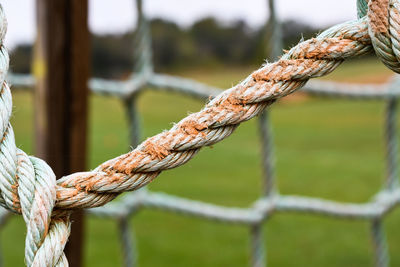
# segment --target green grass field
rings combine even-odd
[[[320,197],[342,201],[364,202],[371,198],[381,187],[385,172],[382,125],[385,105],[380,101],[357,102],[296,96],[274,105],[271,110],[276,147],[278,183],[281,193]],[[242,226],[232,226],[169,214],[159,211],[142,211],[130,221],[135,230],[138,244],[140,266],[247,266],[249,253],[248,229]],[[212,148],[206,148],[185,166],[164,173],[150,185],[151,190],[160,191],[219,204],[247,207],[260,195],[261,187],[260,149],[256,120],[240,125],[236,133],[226,140]],[[278,214],[268,221],[264,226],[269,266],[373,266],[373,258],[368,223],[361,221],[347,221],[310,215],[288,214]],[[126,152],[129,146],[127,127],[121,103],[117,99],[93,96],[90,101],[90,147],[89,162],[91,168],[110,158]],[[199,110],[203,104],[193,99],[163,93],[147,92],[141,96],[140,104],[143,126],[143,136],[147,137],[166,129],[188,113]],[[86,224],[85,266],[121,266],[121,257],[116,223],[111,220],[90,218]],[[14,92],[14,115],[12,121],[15,131],[17,145],[32,154],[33,125],[32,102],[30,93]],[[389,77],[390,73],[378,61],[369,60],[344,65],[328,78],[343,81],[366,82],[381,82]],[[22,218],[14,217],[2,231],[1,245],[6,266],[22,266],[25,228]],[[197,70],[185,71],[179,74],[226,88],[243,79],[253,68],[233,69],[226,68],[218,71]],[[400,230],[400,210],[389,215],[385,221],[390,250],[392,266],[400,266]]]

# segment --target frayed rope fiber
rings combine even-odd
[[[25,245],[25,261],[28,266],[69,266],[63,251],[68,238],[70,229],[69,215],[71,210],[102,206],[123,192],[135,190],[147,184],[157,177],[162,171],[180,166],[190,160],[202,147],[212,145],[228,137],[239,124],[256,116],[277,100],[301,88],[309,79],[329,74],[345,60],[374,51],[384,64],[397,73],[400,72],[399,52],[400,28],[400,6],[398,0],[370,0],[367,7],[366,0],[358,0],[359,19],[334,26],[312,39],[302,42],[283,55],[277,62],[266,64],[246,78],[243,82],[221,93],[212,100],[200,111],[188,116],[176,124],[169,130],[148,139],[131,152],[105,162],[92,171],[75,173],[57,180],[51,168],[41,160],[27,155],[16,147],[10,119],[12,111],[12,102],[11,93],[5,79],[9,64],[8,54],[3,44],[7,26],[3,8],[0,9],[0,77],[2,86],[0,94],[0,130],[3,136],[0,146],[0,204],[11,211],[22,214],[27,226],[27,233]]]

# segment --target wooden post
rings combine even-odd
[[[86,169],[87,110],[88,94],[87,82],[89,75],[89,35],[87,23],[88,5],[87,0],[37,0],[37,23],[38,35],[33,66],[33,71],[37,81],[37,87],[35,91],[35,107],[36,155],[47,161],[53,169],[57,177]],[[83,212],[75,212],[72,216],[72,233],[65,250],[70,266],[79,267],[82,263]]]

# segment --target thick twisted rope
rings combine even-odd
[[[161,171],[173,168],[184,164],[196,154],[201,147],[213,145],[230,135],[240,123],[256,116],[266,107],[278,99],[298,89],[306,83],[308,79],[325,75],[331,72],[346,58],[358,56],[366,53],[371,50],[366,20],[362,19],[337,26],[323,33],[315,39],[306,41],[293,48],[277,62],[266,65],[251,75],[240,84],[224,92],[215,98],[201,111],[190,115],[178,123],[171,129],[148,139],[131,152],[104,163],[91,172],[77,173],[67,176],[57,181],[57,207],[61,209],[82,208],[88,208],[102,205],[114,198],[121,192],[134,190],[147,184],[155,178]]]
[[[1,196],[1,204],[5,207],[22,214],[27,226],[27,233],[25,245],[25,261],[28,266],[67,266],[68,263],[64,254],[63,250],[69,235],[70,224],[68,220],[68,213],[65,213],[64,218],[52,218],[53,209],[56,201],[56,178],[51,168],[43,161],[34,157],[29,157],[22,151],[16,148],[13,130],[9,121],[12,110],[11,93],[5,79],[9,64],[8,54],[3,44],[7,26],[3,10],[0,6],[0,77],[0,81],[2,86],[0,96],[0,131],[3,137],[0,146],[0,166],[1,180],[0,184]]]
[[[368,0],[357,0],[357,12],[358,18],[361,18],[367,15],[368,9]]]
[[[369,7],[370,11],[367,15],[369,24],[369,32],[374,49],[377,55],[386,66],[396,73],[400,73],[400,31],[399,33],[400,25],[400,2],[396,0],[386,0],[372,1],[369,2]]]
[[[0,76],[2,87],[0,95],[0,130],[3,136],[0,146],[0,204],[13,211],[22,214],[27,225],[27,231],[25,255],[27,266],[68,266],[63,251],[69,232],[68,216],[71,209],[96,207],[106,204],[122,192],[135,190],[147,184],[157,177],[161,171],[177,167],[187,162],[203,147],[212,145],[229,136],[239,124],[256,116],[272,103],[302,87],[310,78],[319,77],[330,73],[346,59],[372,52],[372,46],[384,63],[395,71],[399,72],[398,53],[396,42],[400,29],[396,23],[399,18],[398,1],[390,0],[370,0],[368,17],[338,25],[324,32],[315,38],[302,42],[283,55],[281,59],[274,63],[269,63],[253,73],[237,86],[223,92],[207,104],[200,112],[192,114],[180,121],[169,130],[148,139],[131,152],[106,162],[92,171],[72,174],[56,181],[53,172],[43,161],[26,155],[15,146],[12,128],[9,122],[12,108],[11,94],[4,77],[8,68],[8,56],[2,42],[6,31],[6,23],[3,10],[0,10]]]
[[[155,178],[161,171],[173,168],[183,164],[193,157],[201,147],[213,145],[230,135],[240,123],[256,116],[266,107],[278,99],[298,89],[306,83],[308,79],[325,75],[332,72],[344,59],[361,55],[371,51],[366,18],[334,27],[315,38],[304,42],[293,48],[276,63],[267,64],[251,75],[240,84],[224,92],[215,98],[201,111],[190,115],[178,123],[171,129],[155,136],[147,140],[131,152],[104,163],[91,172],[77,173],[70,175],[58,180],[57,193],[57,207],[61,209],[80,208],[86,208],[102,205],[114,198],[121,192],[134,190],[147,184]]]

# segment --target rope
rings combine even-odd
[[[369,31],[374,49],[378,57],[386,66],[396,73],[400,73],[400,64],[399,60],[400,54],[400,42],[399,44],[400,36],[398,30],[400,27],[400,15],[399,11],[400,5],[399,1],[395,0],[371,0],[369,3],[369,9],[372,11],[368,13]]]
[[[187,162],[204,146],[212,145],[229,136],[239,124],[258,115],[270,104],[302,87],[310,78],[319,77],[330,73],[346,59],[365,54],[374,49],[379,58],[391,69],[399,72],[398,52],[396,40],[399,27],[396,23],[399,18],[397,1],[381,0],[370,0],[368,17],[338,25],[324,32],[315,38],[302,42],[283,55],[281,59],[274,63],[267,64],[252,74],[237,86],[225,91],[213,99],[200,112],[189,115],[169,130],[148,139],[131,152],[106,162],[93,171],[72,174],[56,181],[53,173],[46,163],[33,157],[29,157],[15,146],[12,128],[9,122],[12,108],[11,94],[5,78],[9,63],[8,55],[3,45],[6,23],[3,10],[0,8],[0,78],[3,86],[0,95],[0,130],[3,136],[0,146],[0,187],[1,193],[0,204],[14,212],[22,214],[27,225],[26,249],[25,251],[27,266],[68,266],[63,250],[69,233],[69,213],[70,209],[97,207],[109,202],[122,192],[135,190],[147,184],[157,177],[161,171],[177,167]]]
[[[302,86],[310,78],[328,74],[341,63],[344,59],[364,54],[370,51],[366,19],[358,21],[350,22],[326,31],[317,38],[304,42],[295,47],[278,62],[267,65],[255,72],[240,84],[224,92],[215,98],[200,112],[190,115],[177,124],[170,130],[162,133],[147,140],[136,149],[129,153],[104,163],[91,172],[73,174],[58,180],[58,196],[57,207],[62,209],[95,207],[102,205],[114,198],[121,192],[134,190],[149,183],[163,170],[174,168],[185,163],[196,154],[201,147],[215,144],[230,135],[241,122],[248,120],[257,115],[267,106],[279,98],[291,93]]]
[[[388,267],[389,265],[390,257],[389,259],[387,244],[385,235],[383,229],[383,224],[381,220],[374,220],[372,223],[371,229],[372,239],[373,248],[375,252],[375,260],[376,266],[383,267]]]
[[[395,190],[398,183],[397,176],[398,178],[398,170],[397,165],[398,159],[397,155],[398,151],[397,136],[396,130],[397,114],[396,112],[397,108],[397,100],[393,99],[389,99],[387,103],[385,123],[386,157],[387,160],[386,165],[386,188],[389,190]]]
[[[21,213],[27,226],[27,234],[25,244],[25,261],[28,266],[68,266],[63,250],[69,235],[70,224],[68,220],[68,213],[62,218],[52,218],[53,209],[56,201],[56,178],[50,167],[43,161],[34,157],[29,157],[22,151],[16,148],[14,140],[14,133],[9,121],[12,109],[11,93],[5,79],[9,64],[9,59],[8,54],[3,44],[7,26],[7,24],[2,7],[0,7],[0,41],[1,45],[0,50],[0,79],[2,86],[0,96],[0,114],[1,120],[0,127],[0,131],[3,137],[0,146],[0,166],[1,180],[0,184],[1,194],[1,204],[16,212]]]
[[[368,9],[368,1],[366,0],[357,0],[357,12],[358,18],[361,18],[367,15]]]

